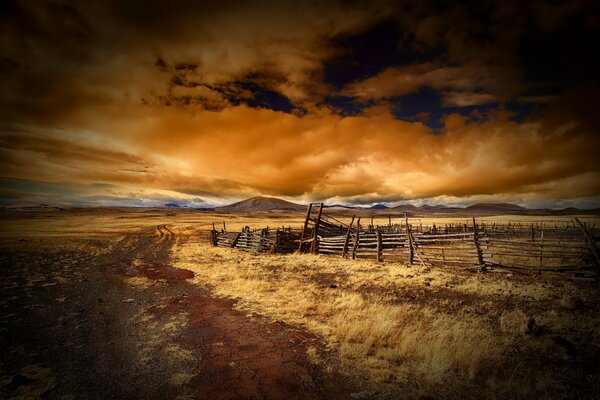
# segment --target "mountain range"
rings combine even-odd
[[[419,206],[408,204],[402,204],[392,207],[382,204],[376,204],[370,207],[342,205],[325,205],[326,212],[332,214],[341,214],[363,216],[374,215],[403,214],[425,216],[431,215],[444,216],[466,215],[470,216],[514,214],[525,215],[568,215],[587,214],[600,215],[600,208],[592,209],[580,209],[571,207],[562,209],[532,209],[509,203],[489,202],[472,204],[466,207],[451,207],[443,205],[430,205],[426,204]],[[272,197],[257,196],[224,206],[208,208],[196,208],[197,211],[228,213],[279,212],[305,213],[308,206]],[[0,210],[9,211],[44,211],[78,209],[92,209],[97,207],[51,205],[40,203],[21,201],[7,204],[0,206]],[[192,209],[188,206],[174,202],[164,203],[163,207],[175,209]],[[103,207],[111,210],[116,207]]]
[[[443,205],[430,205],[426,204],[419,206],[408,204],[403,204],[392,207],[381,204],[376,204],[370,207],[339,205],[324,206],[328,213],[348,214],[353,213],[361,214],[374,213],[380,214],[395,213],[405,213],[413,215],[438,214],[446,214],[450,215],[457,214],[479,215],[512,214],[554,215],[585,214],[600,214],[600,209],[584,210],[573,208],[568,208],[556,210],[552,209],[530,209],[511,203],[490,202],[486,203],[478,203],[465,207],[450,207]],[[272,197],[257,196],[225,206],[215,208],[210,210],[228,213],[268,211],[305,212],[307,206]]]

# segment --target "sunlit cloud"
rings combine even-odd
[[[523,20],[512,18],[525,12],[535,16],[532,28],[541,35],[565,29],[550,5],[496,10],[488,32],[464,8],[450,8],[454,26],[434,6],[410,8],[384,1],[367,6],[262,4],[221,6],[195,5],[168,8],[145,4],[91,2],[86,4],[12,3],[3,20],[0,105],[0,167],[3,199],[36,198],[66,202],[156,204],[171,199],[193,205],[219,204],[254,195],[271,195],[299,201],[322,200],[341,203],[408,202],[437,201],[451,205],[479,199],[512,200],[530,204],[594,204],[600,196],[600,166],[596,160],[598,118],[589,100],[598,93],[591,70],[576,55],[569,65],[556,55],[556,68],[564,75],[532,76],[543,69],[518,52],[528,38]],[[379,24],[394,25],[397,37],[374,37]],[[514,21],[514,29],[508,34],[499,32],[503,19]],[[583,18],[585,7],[570,7],[570,16]],[[47,192],[50,186],[71,188],[63,193]],[[143,15],[127,11],[133,6],[145,8]],[[385,40],[392,44],[383,52],[376,49]],[[558,42],[556,52],[573,53]],[[46,183],[48,187],[21,184],[26,181]],[[598,27],[583,24],[581,29],[592,32]],[[360,42],[369,39],[374,50]]]

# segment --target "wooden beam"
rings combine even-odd
[[[217,246],[217,232],[215,227],[215,223],[213,221],[212,225],[211,236],[211,243],[213,246]]]
[[[381,262],[382,243],[381,238],[381,233],[379,227],[377,227],[375,233],[376,233],[377,243],[376,250],[377,248],[377,262]]]
[[[306,230],[309,220],[312,207],[312,203],[311,202],[308,206],[305,221],[302,230],[299,242],[298,253],[301,253],[302,251],[303,242]]]
[[[409,240],[408,253],[408,259],[409,265],[413,265],[414,255],[414,242],[412,234],[412,229],[410,228],[407,215],[405,213],[405,222],[408,240]]]
[[[321,220],[322,210],[323,212],[324,203],[320,203],[320,205],[316,221],[315,220],[315,225],[313,235],[313,241],[311,244],[311,248],[310,252],[314,255],[317,251],[318,236],[318,232]]]
[[[348,247],[349,241],[351,235],[351,231],[353,223],[354,223],[355,215],[353,215],[352,218],[351,222],[348,228],[345,239],[342,254],[342,258],[346,258],[347,254]]]
[[[356,235],[353,247],[352,255],[352,259],[355,259],[357,249],[359,244],[360,228],[360,218],[361,220],[360,216],[357,221],[357,228]]]
[[[477,252],[477,260],[479,265],[480,271],[485,271],[485,266],[482,253],[479,242],[478,231],[478,226],[477,226],[475,218],[473,216],[472,220],[473,224],[473,234],[474,232],[473,238],[474,242]]]
[[[541,274],[541,269],[545,268],[544,267],[543,262],[544,253],[543,255],[544,237],[544,231],[545,230],[541,229],[540,234],[540,255],[539,259],[540,265],[540,269],[539,273]]]

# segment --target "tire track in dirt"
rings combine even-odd
[[[177,235],[165,225],[159,225],[150,229],[142,230],[141,232],[128,235],[116,245],[112,252],[114,256],[126,258],[137,258],[143,261],[156,262],[161,262],[166,263],[170,261],[170,253],[172,246],[177,242]]]

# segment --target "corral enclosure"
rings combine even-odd
[[[211,243],[216,246],[236,248],[248,251],[280,253],[305,253],[322,254],[354,259],[370,259],[411,264],[418,263],[424,266],[442,266],[457,267],[483,271],[563,272],[571,274],[576,280],[596,277],[600,264],[596,242],[600,231],[594,223],[583,222],[576,217],[570,219],[521,222],[501,221],[479,221],[474,217],[461,222],[423,224],[420,220],[412,220],[405,215],[399,220],[388,215],[387,224],[375,224],[373,217],[365,222],[353,215],[348,223],[326,214],[322,204],[309,204],[303,226],[253,229],[245,227],[239,232],[229,232],[224,221],[222,230],[216,230],[214,223],[211,232]]]

